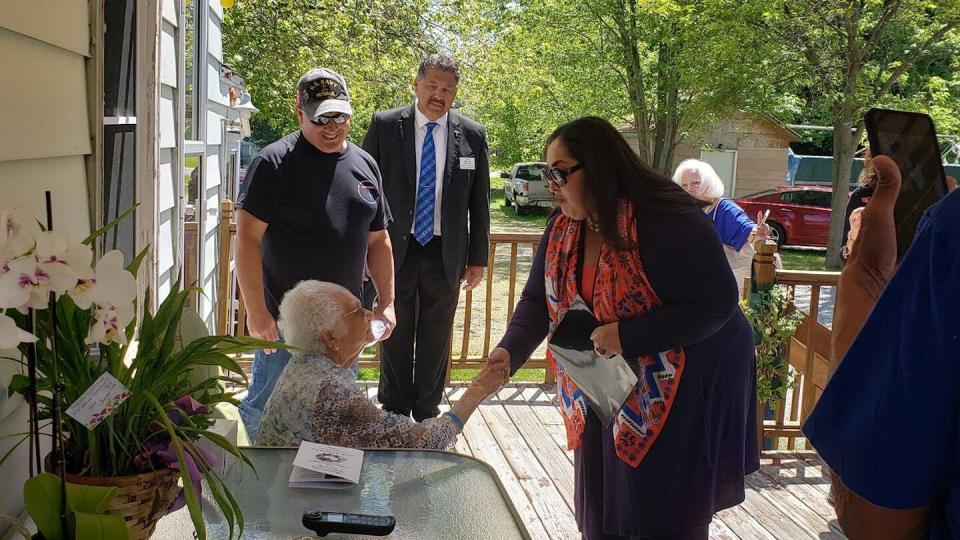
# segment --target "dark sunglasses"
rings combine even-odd
[[[315,119],[311,120],[314,124],[324,126],[332,121],[336,124],[343,124],[350,119],[350,115],[343,113],[332,116],[320,116]]]
[[[545,166],[541,173],[544,180],[558,187],[563,187],[567,182],[567,177],[571,174],[584,168],[582,164],[578,164],[565,169],[546,167]]]

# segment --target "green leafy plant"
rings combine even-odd
[[[276,348],[285,346],[248,337],[203,336],[184,343],[181,323],[189,295],[197,289],[182,289],[178,281],[153,312],[148,289],[143,305],[138,305],[135,278],[146,249],[124,268],[120,251],[107,252],[93,268],[90,242],[116,223],[110,224],[80,243],[69,242],[63,234],[31,228],[28,220],[19,219],[15,211],[0,210],[0,348],[18,348],[22,356],[1,358],[25,365],[32,345],[36,350],[38,419],[53,423],[61,431],[66,473],[94,477],[119,477],[168,468],[178,469],[183,483],[182,501],[186,504],[200,539],[206,537],[200,505],[201,480],[206,480],[213,498],[230,528],[230,537],[243,531],[242,509],[212,467],[214,460],[198,443],[205,439],[253,467],[233,443],[212,430],[215,406],[224,403],[239,405],[234,393],[226,390],[224,384],[246,385],[246,377],[233,355],[261,348]],[[62,413],[105,373],[112,375],[129,391],[129,396],[92,429]],[[44,534],[69,538],[90,538],[81,527],[113,527],[94,513],[72,505],[74,530],[40,529]],[[42,513],[41,507],[59,507],[59,490],[43,489],[49,480],[31,480],[24,490],[32,508]],[[16,374],[9,383],[9,390],[31,397],[30,380],[26,374]],[[54,409],[60,410],[58,425]]]
[[[758,285],[758,290],[750,294],[749,298],[742,301],[742,308],[754,331],[757,359],[757,399],[760,404],[772,404],[785,399],[786,393],[794,384],[794,378],[789,369],[789,363],[786,353],[786,345],[806,315],[792,306],[793,296],[787,288],[779,285]]]
[[[60,494],[60,477],[50,473],[43,473],[27,480],[24,484],[24,505],[46,540],[61,540],[67,538],[80,538],[94,540],[126,540],[129,535],[122,516],[104,514],[104,512],[117,493],[119,488],[67,483],[68,531],[62,531],[60,516],[61,505]]]

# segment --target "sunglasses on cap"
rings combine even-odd
[[[332,121],[336,124],[343,124],[350,119],[350,115],[344,113],[341,113],[331,116],[322,115],[316,118],[311,120],[311,122],[317,125],[325,126]]]
[[[555,168],[547,166],[542,170],[542,176],[545,181],[558,187],[563,187],[567,182],[567,177],[571,174],[584,168],[581,163],[565,169]]]

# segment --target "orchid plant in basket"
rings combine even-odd
[[[186,343],[178,343],[180,322],[191,289],[182,290],[178,282],[153,312],[149,301],[137,302],[136,274],[146,250],[125,266],[120,251],[108,251],[93,265],[92,242],[117,222],[112,223],[79,243],[54,230],[44,230],[13,210],[0,210],[0,349],[19,349],[19,353],[2,357],[27,367],[27,358],[35,359],[35,384],[25,370],[10,381],[9,390],[36,397],[37,420],[54,424],[54,434],[60,433],[60,456],[68,474],[95,477],[122,477],[170,467],[179,471],[183,485],[180,500],[187,506],[199,538],[206,538],[200,503],[201,480],[205,479],[213,498],[229,525],[231,537],[243,531],[243,513],[198,443],[204,438],[250,465],[233,443],[213,431],[212,409],[219,403],[237,403],[233,393],[224,389],[224,383],[245,384],[246,376],[233,358],[235,354],[279,345],[246,337],[205,336]],[[63,413],[106,372],[122,384],[129,395],[93,428]],[[65,531],[56,522],[56,530],[44,530],[44,525],[34,516],[45,537],[79,537],[76,518]],[[211,366],[222,368],[224,374],[201,376]],[[24,434],[21,443],[31,439],[31,434]]]

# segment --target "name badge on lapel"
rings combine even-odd
[[[459,168],[462,170],[475,170],[476,166],[474,157],[459,157]]]

